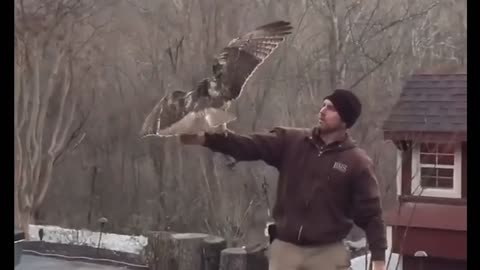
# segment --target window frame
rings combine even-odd
[[[420,147],[421,143],[437,143],[435,142],[421,142],[414,144],[412,151],[412,161],[411,180],[412,178],[411,187],[411,194],[418,196],[424,196],[446,198],[461,198],[462,179],[461,175],[462,175],[461,169],[462,161],[462,149],[460,143],[453,143],[454,147],[454,165],[444,165],[420,164]],[[425,168],[446,168],[450,169],[453,168],[453,188],[448,189],[442,188],[422,188],[418,188],[420,184],[421,176],[420,172],[422,167]],[[439,142],[438,144],[444,144]]]

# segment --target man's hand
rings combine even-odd
[[[180,140],[183,144],[192,145],[203,145],[205,141],[205,137],[204,134],[196,134],[190,135],[190,134],[188,135],[180,135]]]
[[[386,266],[384,261],[373,261],[373,265],[372,269],[375,270],[386,270]]]

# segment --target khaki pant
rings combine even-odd
[[[351,255],[346,246],[342,242],[314,247],[302,247],[276,239],[271,244],[268,252],[269,256],[269,270],[346,270],[350,269],[350,265]]]

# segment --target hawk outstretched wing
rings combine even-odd
[[[278,21],[259,27],[253,31],[231,41],[216,58],[216,62],[213,67],[213,72],[218,82],[217,91],[220,91],[222,96],[231,99],[235,99],[239,97],[246,83],[256,70],[278,47],[284,40],[287,35],[291,33],[292,28],[289,22],[282,21]]]
[[[237,118],[226,111],[231,101],[237,99],[241,94],[247,82],[257,69],[278,47],[284,41],[286,36],[291,33],[292,27],[288,21],[277,21],[259,27],[248,33],[234,39],[215,57],[215,62],[212,68],[213,75],[202,80],[195,89],[189,92],[175,91],[162,98],[145,120],[141,132],[141,136],[154,135],[163,137],[206,132]]]

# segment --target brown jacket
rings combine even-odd
[[[220,152],[231,156],[240,161],[262,160],[279,170],[279,178],[276,201],[273,211],[273,216],[277,225],[278,239],[301,245],[315,245],[340,241],[345,238],[353,226],[353,222],[363,229],[366,233],[373,260],[384,260],[387,246],[379,192],[372,162],[365,152],[356,146],[348,135],[343,141],[325,145],[316,133],[316,129],[277,128],[267,133],[257,133],[250,135],[239,135],[234,133],[206,135],[205,146],[216,152]]]

